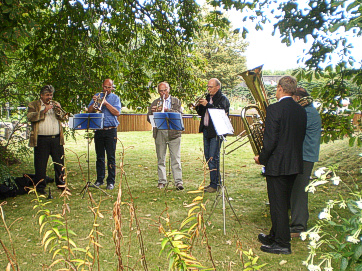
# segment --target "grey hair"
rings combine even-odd
[[[42,95],[46,93],[54,93],[55,90],[53,86],[51,85],[48,85],[44,86],[41,88],[40,95]]]

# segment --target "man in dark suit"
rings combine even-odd
[[[292,95],[296,92],[297,82],[295,78],[290,76],[284,76],[279,81],[277,86],[276,95],[278,102],[271,105],[267,108],[263,143],[263,147],[259,156],[254,157],[255,163],[264,165],[267,184],[267,188],[270,205],[270,213],[272,222],[272,226],[269,235],[259,234],[258,239],[262,244],[261,250],[265,252],[279,254],[290,254],[291,252],[288,210],[292,188],[297,175],[303,171],[303,141],[305,136],[306,130],[307,117],[304,108],[293,100]]]

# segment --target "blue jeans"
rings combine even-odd
[[[116,169],[115,156],[116,147],[117,139],[117,128],[107,130],[96,130],[94,138],[96,155],[97,155],[96,167],[97,173],[97,182],[103,183],[105,176],[105,152],[107,155],[107,167],[108,171],[107,184],[114,184],[115,182]]]
[[[219,169],[220,165],[220,154],[221,140],[218,136],[211,138],[206,137],[208,136],[207,128],[205,127],[203,131],[204,153],[206,161],[209,161],[208,164],[210,172],[210,186],[216,189],[217,189],[217,186],[221,184],[220,183],[221,178]]]

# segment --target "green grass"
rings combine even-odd
[[[204,219],[209,218],[207,232],[213,257],[217,265],[217,270],[242,270],[242,264],[236,252],[236,241],[240,239],[244,250],[253,249],[255,254],[260,256],[259,263],[269,263],[263,270],[306,270],[300,263],[308,257],[307,243],[297,239],[292,240],[292,255],[273,255],[261,252],[259,248],[261,244],[257,240],[257,235],[261,232],[267,233],[270,227],[270,220],[265,180],[260,174],[260,167],[254,163],[250,145],[246,145],[225,157],[225,181],[231,204],[241,223],[237,222],[230,207],[226,203],[226,236],[223,232],[223,215],[221,200],[211,214],[211,207],[215,200],[216,194],[205,194],[207,212]],[[203,180],[202,159],[203,155],[201,134],[182,135],[182,163],[185,191],[176,191],[172,180],[167,190],[157,190],[157,166],[155,148],[151,132],[124,132],[117,135],[126,149],[124,170],[136,207],[136,214],[139,219],[146,252],[146,259],[149,270],[167,270],[168,261],[165,253],[159,256],[161,235],[158,229],[159,221],[164,222],[159,216],[166,217],[164,211],[167,205],[172,227],[176,229],[187,215],[187,209],[182,206],[191,202],[196,194],[188,194],[187,191],[196,190]],[[14,223],[11,230],[20,270],[41,270],[43,265],[50,265],[52,261],[49,253],[44,253],[40,245],[41,239],[35,211],[31,202],[35,195],[31,194],[8,199],[4,209],[7,224],[9,225],[18,218],[22,219]],[[70,228],[78,235],[73,239],[79,247],[85,247],[88,243],[87,236],[92,226],[93,218],[88,197],[83,198],[79,194],[87,181],[87,165],[86,160],[87,140],[82,137],[83,132],[78,132],[77,141],[70,140],[66,141],[66,164],[69,175],[67,181],[72,193],[69,203],[71,211],[68,215]],[[104,235],[100,240],[101,247],[100,252],[100,270],[116,270],[117,260],[112,235],[114,227],[112,213],[113,205],[117,197],[118,189],[111,190],[113,197],[109,198],[99,191],[91,189],[92,195],[97,202],[102,198],[101,211],[105,218],[99,220],[100,230]],[[357,148],[349,148],[345,140],[321,146],[321,162],[317,163],[316,167],[338,163],[345,170],[359,169],[361,160],[357,155],[361,150]],[[123,205],[122,214],[124,242],[122,248],[124,255],[123,259],[124,265],[129,258],[129,265],[135,270],[143,270],[139,260],[139,245],[136,234],[135,223],[130,227],[131,220],[127,206]],[[322,187],[322,192],[310,196],[310,225],[314,224],[325,202],[339,191],[337,187]],[[200,239],[194,245],[193,253],[202,264],[211,267],[204,241]],[[48,208],[54,213],[60,213],[63,202],[54,184],[49,184],[54,198]],[[32,157],[13,168],[13,176],[20,176],[24,173],[34,173]],[[94,143],[90,147],[90,179],[93,183],[95,177],[95,160]],[[4,271],[8,261],[3,250],[0,250],[0,269]],[[124,181],[122,187],[122,202],[131,202]],[[0,238],[9,246],[8,238],[3,227],[0,227]],[[83,176],[75,156],[69,149],[79,154]],[[122,148],[119,143],[117,147],[118,165]],[[52,166],[49,164],[48,175],[53,176]],[[119,173],[115,184],[119,184]],[[228,138],[227,145],[234,138]]]

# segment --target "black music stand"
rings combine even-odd
[[[89,134],[89,129],[94,130],[101,129],[103,128],[103,124],[104,114],[102,113],[84,113],[82,114],[76,114],[74,115],[73,124],[73,129],[80,130],[86,130],[87,146],[87,154],[88,176],[88,180],[86,184],[82,189],[79,194],[80,196],[82,193],[82,198],[84,198],[86,192],[88,191],[89,187],[95,188],[99,190],[109,196],[112,197],[112,195],[111,195],[102,189],[94,185],[90,182],[90,169],[89,148],[92,138]]]
[[[242,226],[231,204],[225,183],[225,142],[226,140],[225,135],[233,135],[234,131],[229,119],[225,112],[225,110],[223,109],[210,108],[208,112],[210,117],[212,121],[217,135],[222,141],[223,151],[222,168],[223,176],[220,181],[220,186],[218,190],[217,194],[211,209],[211,212],[207,220],[208,221],[213,213],[217,205],[218,201],[222,198],[223,220],[223,225],[224,235],[226,235],[226,207],[225,201],[227,201],[239,224]]]
[[[153,115],[154,122],[155,126],[154,127],[160,130],[174,130],[183,131],[185,130],[181,113],[175,112],[154,112]],[[170,179],[171,173],[171,152],[168,140],[166,143],[168,147],[169,152],[169,168],[168,179]],[[171,180],[168,180],[165,191],[166,191],[167,188],[170,181]]]

